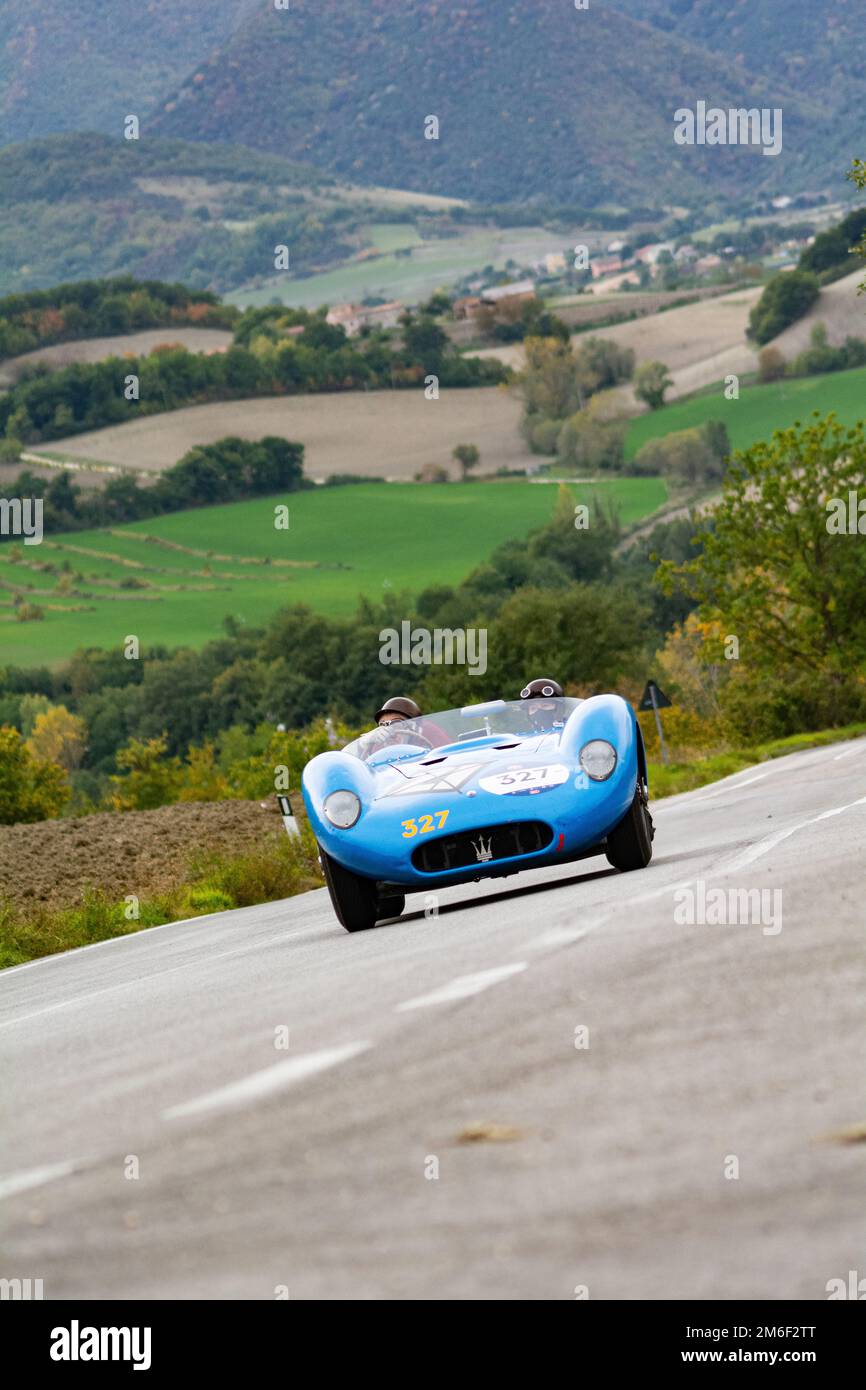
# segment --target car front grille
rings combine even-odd
[[[418,844],[412,854],[412,865],[421,872],[434,874],[457,869],[470,868],[499,860],[543,852],[553,840],[553,829],[540,821],[521,821],[502,825],[487,826],[449,836],[441,836]]]

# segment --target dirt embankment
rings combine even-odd
[[[110,813],[0,827],[0,895],[19,907],[66,907],[76,904],[86,888],[98,889],[120,900],[131,893],[141,898],[171,887],[195,855],[214,850],[227,855],[260,846],[266,837],[285,834],[274,798],[263,801],[232,801],[176,804],[149,811]]]

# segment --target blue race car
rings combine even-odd
[[[646,867],[652,856],[653,823],[649,813],[646,757],[641,733],[631,706],[619,696],[608,694],[581,700],[563,697],[536,702],[498,700],[377,727],[340,751],[323,752],[307,763],[302,780],[303,795],[335,913],[348,932],[362,930],[403,913],[406,891],[427,892],[455,884],[510,875],[531,868],[554,866],[603,853],[620,871]]]

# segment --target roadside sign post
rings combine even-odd
[[[278,802],[285,830],[290,838],[300,839],[300,830],[297,819],[294,815],[288,795],[278,794],[276,798]]]
[[[672,702],[661,690],[653,680],[648,680],[639,705],[640,710],[653,710],[658,733],[662,758],[665,766],[669,766],[669,758],[664,738],[660,713],[661,708],[670,707]]]

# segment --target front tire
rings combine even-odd
[[[378,905],[378,916],[379,920],[398,918],[402,915],[405,907],[405,895],[398,895],[394,894],[380,899]]]
[[[646,867],[652,858],[652,840],[654,836],[654,827],[648,807],[648,798],[644,786],[639,782],[630,809],[620,822],[607,836],[605,853],[609,863],[620,871],[629,871]]]
[[[322,867],[334,911],[341,925],[349,932],[363,931],[374,927],[379,916],[379,898],[375,881],[356,875],[329,856],[320,844],[319,848]]]

